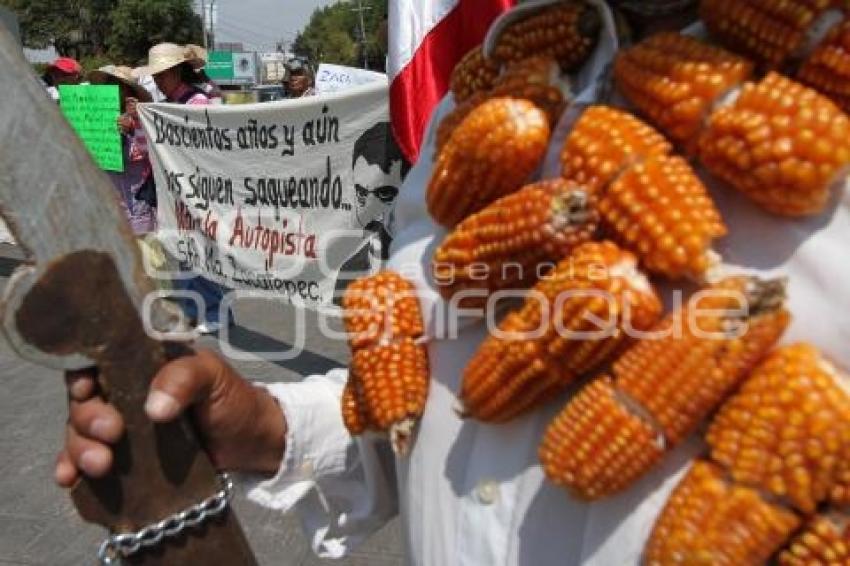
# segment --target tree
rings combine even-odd
[[[360,24],[359,15],[353,9],[358,6],[355,2],[348,0],[315,10],[308,24],[297,37],[294,43],[294,50],[297,55],[306,58],[314,64],[324,62],[351,66],[362,67],[367,59],[369,68],[383,71],[386,57],[386,47],[381,35],[387,11],[387,0],[361,0],[362,5],[371,9],[364,13],[365,41],[360,41]]]
[[[0,3],[14,11],[19,19],[23,44],[29,47],[39,49],[53,46],[61,55],[70,55],[79,58],[104,52],[104,31],[109,29],[109,14],[116,4],[118,0],[68,0],[58,2],[54,0],[0,0]]]
[[[103,61],[107,56],[117,63],[133,65],[145,60],[148,48],[153,44],[164,41],[179,43],[200,43],[201,37],[201,18],[193,12],[191,0],[0,0],[0,4],[10,8],[18,15],[23,44],[36,49],[53,47],[62,55],[69,55],[81,60]]]
[[[111,14],[111,30],[107,38],[110,54],[121,63],[134,65],[145,62],[149,48],[156,43],[169,42],[181,44],[190,43],[202,43],[202,26],[200,17],[194,12],[190,0],[122,0]]]

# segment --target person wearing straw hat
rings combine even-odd
[[[193,44],[187,44],[186,47],[189,53],[192,57],[200,62],[195,69],[196,75],[194,85],[205,93],[210,100],[212,104],[222,104],[222,95],[221,90],[218,86],[205,72],[205,67],[208,60],[207,50],[200,46]]]
[[[134,70],[135,76],[151,75],[168,102],[192,105],[203,105],[210,104],[210,99],[202,90],[193,85],[197,80],[196,68],[204,65],[203,59],[197,56],[194,50],[188,47],[172,43],[162,43],[152,46],[148,53],[148,64]]]
[[[134,76],[151,75],[168,102],[190,105],[211,105],[210,98],[199,88],[195,85],[197,78],[196,69],[204,65],[204,60],[193,47],[179,45],[172,43],[160,43],[150,48],[148,56],[148,65],[135,69]],[[187,318],[195,323],[198,331],[203,334],[215,334],[222,325],[220,307],[225,288],[200,276],[195,276],[187,279],[180,278],[173,281],[175,289],[197,293],[199,301],[185,297],[178,301]],[[189,264],[181,264],[180,269],[185,272],[191,271]],[[226,312],[227,324],[232,324],[232,312]]]
[[[138,102],[151,102],[150,94],[141,87],[133,76],[131,68],[123,66],[107,65],[89,73],[87,78],[93,84],[118,86],[122,112],[117,119],[117,126],[122,135],[125,168],[123,173],[110,172],[109,174],[120,195],[119,201],[135,234],[141,236],[153,232],[156,227],[155,191],[151,191],[153,180],[152,170],[148,155],[147,141],[139,121],[137,110]]]
[[[140,123],[137,108],[139,102],[151,102],[151,96],[137,81],[129,67],[123,66],[107,65],[89,73],[87,78],[94,85],[118,85],[122,113],[117,117],[117,126],[122,135],[124,166],[124,172],[107,172],[117,192],[119,205],[125,214],[132,230],[137,237],[146,265],[158,271],[164,267],[166,259],[163,249],[155,237],[156,223],[156,192],[151,164],[149,158],[147,140]]]

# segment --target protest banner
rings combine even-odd
[[[318,68],[315,80],[315,86],[317,93],[322,94],[346,90],[354,87],[376,82],[384,84],[388,84],[388,79],[385,74],[353,67],[323,63]]]
[[[83,142],[100,168],[108,171],[123,172],[124,170],[121,135],[118,130],[116,121],[120,113],[119,87],[115,85],[60,85],[59,89],[61,110]]]
[[[200,274],[229,288],[267,291],[308,307],[329,306],[348,280],[375,267],[387,253],[391,235],[392,208],[400,186],[403,167],[401,156],[390,135],[387,85],[376,83],[338,94],[239,106],[184,106],[169,104],[141,105],[142,123],[147,133],[158,194],[159,236],[169,253]]]

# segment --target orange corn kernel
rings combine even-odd
[[[367,429],[389,432],[393,446],[398,454],[406,454],[413,429],[424,411],[429,389],[429,372],[427,352],[424,346],[416,343],[410,337],[390,344],[374,346],[354,352],[351,363],[349,379],[343,399],[343,419],[352,434],[358,434]]]
[[[602,25],[600,16],[596,9],[581,1],[564,1],[541,9],[509,25],[499,36],[494,52],[494,59],[507,63],[520,61],[529,57],[539,55],[552,57],[557,60],[564,71],[569,72],[584,64],[590,55],[598,39]]]
[[[723,94],[740,85],[752,75],[753,67],[749,61],[723,49],[705,44],[691,37],[666,31],[652,36],[632,47],[620,52],[615,63],[615,77],[620,91],[655,125],[680,146],[691,152],[705,120],[710,113],[713,105]]]
[[[426,198],[429,212],[436,221],[445,226],[452,227],[468,216],[480,210],[497,199],[521,188],[541,163],[545,155],[550,133],[547,115],[529,101],[509,98],[496,98],[487,101],[474,109],[456,129],[440,153],[427,190]]]
[[[686,161],[680,157],[658,155],[630,167],[600,196],[599,209],[604,232],[623,245],[637,254],[648,271],[676,279],[686,277],[699,281],[703,280],[708,270],[717,263],[716,255],[711,249],[713,240],[726,234],[726,228],[716,207],[706,188]]]
[[[820,213],[827,206],[833,184],[842,180],[843,172],[850,163],[850,119],[829,100],[815,91],[772,72],[759,84],[746,84],[740,96],[731,106],[719,109],[712,115],[700,140],[699,148],[701,161],[711,173],[733,186],[768,211],[785,216],[803,216]]]
[[[815,516],[794,539],[790,545],[779,555],[777,562],[779,566],[847,566],[850,562],[850,528],[848,528],[846,518],[841,517],[834,520],[827,516]]]
[[[456,65],[451,75],[450,82],[450,88],[457,103],[463,102],[475,94],[489,90],[498,76],[500,69],[500,63],[496,61],[485,58],[480,44],[468,52]]]
[[[820,355],[817,349],[807,344],[799,344],[778,349],[757,368],[735,396],[720,409],[707,434],[713,460],[725,467],[738,483],[758,488],[784,499],[806,514],[814,513],[817,505],[828,498],[838,479],[843,464],[850,456],[850,396],[846,377]]]
[[[591,242],[581,246],[535,286],[522,308],[508,316],[499,326],[500,334],[488,337],[468,365],[464,373],[461,395],[466,414],[483,421],[504,422],[551,398],[553,392],[561,392],[579,376],[595,368],[616,353],[628,340],[626,325],[641,330],[649,329],[661,315],[661,303],[649,282],[637,269],[636,258],[610,242]]]
[[[644,563],[648,566],[691,565],[732,566],[761,566],[784,544],[801,522],[795,514],[765,500],[755,491],[745,487],[731,485],[725,480],[721,468],[704,461],[696,461],[690,470],[674,491],[656,522],[644,552]]]
[[[672,147],[661,134],[643,122],[626,112],[605,106],[591,106],[581,115],[564,144],[561,154],[562,176],[586,187],[594,193],[600,192],[628,167],[634,163],[654,155],[667,155],[672,151]]]
[[[546,430],[539,449],[539,455],[546,475],[552,482],[566,488],[582,500],[596,500],[624,490],[659,461],[663,455],[663,448],[658,435],[651,426],[625,408],[617,396],[610,377],[603,376],[582,389],[556,417]]]
[[[817,17],[832,6],[833,0],[702,0],[700,4],[700,16],[710,33],[727,47],[750,57],[772,69],[786,63],[803,48],[810,28]]]
[[[736,277],[721,281],[663,321],[655,330],[665,333],[658,339],[649,338],[636,343],[614,362],[613,368],[618,388],[646,409],[661,429],[670,445],[679,444],[734,391],[752,369],[780,339],[790,320],[790,315],[785,306],[785,290],[782,282],[760,280],[746,277]]]
[[[535,57],[510,65],[505,71],[493,84],[491,89],[484,91],[477,91],[460,103],[442,119],[437,131],[436,148],[439,153],[451,137],[454,131],[472,111],[485,101],[493,98],[508,97],[528,100],[546,113],[549,121],[550,128],[554,128],[566,105],[567,96],[562,85],[557,65],[551,58]]]
[[[504,289],[513,290],[528,288],[545,272],[547,263],[552,266],[569,255],[578,246],[590,240],[596,232],[598,216],[593,207],[593,200],[582,187],[561,178],[529,185],[517,192],[502,198],[460,223],[436,251],[433,259],[434,277],[442,295],[448,300],[459,292],[476,291],[480,293],[460,300],[459,304],[465,307],[482,307],[493,292]]]
[[[359,279],[349,285],[343,297],[343,319],[349,339],[349,344],[353,350],[403,338],[420,338],[423,333],[423,323],[416,290],[413,284],[394,271],[385,270],[373,276]]]
[[[845,112],[850,112],[850,18],[833,28],[825,39],[806,60],[797,73],[796,79],[802,83],[814,89],[833,100]]]

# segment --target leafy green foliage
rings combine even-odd
[[[189,0],[122,0],[111,14],[111,31],[107,39],[110,54],[121,62],[136,65],[146,60],[148,49],[153,45],[165,41],[181,44],[202,42],[202,30],[200,17],[194,12]]]
[[[81,27],[81,10],[88,2],[84,0],[71,0],[60,2],[49,0],[0,0],[0,4],[5,6],[17,14],[21,30],[22,41],[26,46],[37,49],[53,46],[62,54],[68,54],[72,45],[81,42],[83,33]]]
[[[358,13],[352,10],[357,7],[357,1],[347,0],[314,11],[308,24],[295,40],[294,49],[296,54],[307,59],[314,64],[324,62],[359,67],[364,66],[364,60],[368,59],[368,68],[383,71],[386,57],[386,31],[383,23],[386,17],[388,0],[361,0],[363,6],[370,9],[363,13],[366,36],[364,44],[360,42],[360,21]]]
[[[24,45],[33,48],[54,47],[60,54],[72,56],[82,61],[101,62],[108,56],[113,63],[134,65],[143,61],[150,46],[158,42],[197,43],[201,42],[201,20],[192,9],[191,0],[0,0],[0,4],[9,8],[18,15]]]

